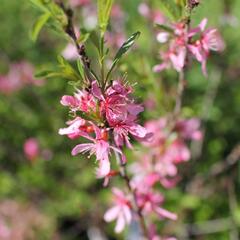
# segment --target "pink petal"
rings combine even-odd
[[[172,220],[176,220],[177,219],[177,215],[166,210],[162,208],[158,207],[155,209],[158,214],[163,217],[168,218]]]
[[[122,208],[124,215],[125,219],[128,224],[130,224],[132,218],[132,214],[130,208],[127,206],[123,206],[123,210]]]
[[[72,96],[64,95],[61,100],[62,101],[60,101],[63,106],[75,106],[76,104],[76,99]]]
[[[107,176],[109,173],[111,169],[110,168],[110,161],[105,159],[106,160],[102,160],[100,161],[98,171],[101,176]]]
[[[71,154],[74,156],[78,154],[78,153],[90,151],[94,148],[94,144],[92,143],[87,143],[83,144],[80,144],[75,146],[72,151]]]
[[[164,63],[157,65],[153,67],[153,72],[160,72],[167,68],[169,66],[165,63]]]
[[[199,25],[200,28],[202,32],[203,32],[207,24],[208,20],[207,18],[204,18]]]
[[[143,127],[137,124],[132,125],[134,126],[130,126],[129,131],[131,134],[135,136],[140,138],[144,138],[146,136],[147,132],[146,128]]]
[[[118,217],[117,222],[115,228],[115,232],[118,233],[122,232],[125,226],[125,222],[124,218],[122,214],[121,213]]]
[[[108,210],[107,211],[104,215],[104,219],[106,222],[110,222],[117,218],[117,217],[119,214],[120,210],[119,206],[115,206],[113,207]]]
[[[101,90],[98,85],[97,81],[93,81],[92,84],[92,93],[97,99],[102,100],[103,100],[103,98]]]

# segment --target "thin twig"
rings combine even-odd
[[[122,162],[122,161],[118,153],[116,153],[117,162],[119,163],[120,171],[120,175],[125,182],[127,187],[133,198],[134,208],[135,211],[138,216],[139,222],[142,232],[143,236],[147,238],[148,238],[148,232],[146,224],[144,218],[142,214],[142,209],[138,207],[137,201],[137,197],[136,192],[132,187],[130,183],[130,179],[127,173],[126,166],[126,164]]]
[[[74,29],[73,20],[73,10],[70,8],[66,8],[63,3],[62,0],[56,0],[56,2],[66,15],[68,21],[67,25],[65,29],[65,31],[72,39],[73,40],[78,52],[79,56],[80,56],[83,63],[87,68],[90,68],[90,61],[86,53],[84,44],[79,45],[78,40]]]
[[[227,171],[233,166],[238,163],[238,162],[240,159],[240,144],[237,144],[226,158],[225,160],[221,161],[219,161],[215,164],[210,167],[210,169],[207,174],[199,174],[195,176],[191,182],[187,187],[188,191],[193,192],[197,185],[199,191],[199,185],[201,185],[201,186],[205,183],[209,181],[207,180],[214,178],[223,173]]]
[[[182,104],[182,100],[185,84],[185,73],[184,68],[179,74],[178,87],[177,91],[176,102],[173,114],[175,118],[178,116],[181,110]]]
[[[234,182],[232,177],[231,175],[228,179],[227,185],[229,205],[230,211],[232,215],[232,221],[233,227],[230,231],[229,233],[230,235],[230,240],[237,240],[239,239],[239,235],[237,223],[235,219],[234,214],[236,210],[238,207],[237,198],[236,196]]]
[[[227,217],[229,218],[216,219],[203,222],[196,223],[192,224],[186,224],[182,225],[182,226],[178,233],[179,239],[181,239],[185,240],[189,234],[189,233],[193,236],[197,236],[204,235],[213,234],[215,233],[228,231],[233,229],[234,228],[233,226],[231,217]]]

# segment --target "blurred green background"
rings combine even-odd
[[[23,233],[23,239],[16,235],[14,240],[43,239],[64,240],[91,239],[91,233],[99,229],[110,239],[125,239],[124,235],[118,236],[113,233],[112,226],[104,223],[102,217],[108,205],[109,191],[102,188],[102,182],[95,179],[94,163],[83,157],[73,157],[69,154],[75,142],[58,135],[58,129],[64,126],[68,116],[67,110],[58,103],[62,95],[72,93],[73,89],[64,79],[57,79],[44,80],[43,84],[27,83],[10,93],[0,91],[0,226],[7,217],[9,222],[14,223],[14,231]],[[240,134],[240,78],[240,63],[239,59],[240,47],[240,0],[202,0],[200,5],[193,13],[192,25],[196,25],[206,16],[209,20],[209,26],[218,27],[226,44],[226,50],[220,55],[212,54],[208,63],[209,79],[203,77],[198,63],[193,62],[187,73],[187,86],[184,98],[183,116],[188,117],[197,116],[203,120],[202,128],[205,134],[204,141],[191,145],[193,159],[181,167],[180,173],[182,179],[177,188],[166,191],[166,207],[178,213],[179,217],[177,222],[158,223],[164,234],[174,234],[178,239],[215,240],[240,240],[239,230],[240,224],[240,166],[239,162],[240,152],[239,138]],[[146,109],[141,121],[162,116],[171,110],[173,106],[177,76],[172,70],[161,74],[152,74],[151,69],[158,61],[158,47],[151,24],[138,13],[138,5],[143,1],[137,0],[116,0],[124,12],[121,27],[127,37],[138,29],[142,33],[135,49],[125,58],[120,67],[121,72],[127,71],[129,82],[136,83],[136,97],[141,103],[150,97],[157,100],[157,109],[153,110]],[[12,64],[27,61],[37,69],[56,63],[56,57],[65,47],[67,42],[52,31],[44,28],[35,44],[30,40],[29,33],[38,14],[27,0],[0,0],[0,75],[5,76],[11,68]],[[28,138],[35,138],[39,143],[39,155],[32,160],[27,159],[23,149],[24,143]],[[148,1],[156,9],[160,3],[156,1]],[[81,16],[82,8],[76,10],[76,16]],[[83,24],[80,17],[76,19],[79,25]],[[129,157],[134,161],[134,154],[129,152]],[[93,56],[91,45],[87,52]],[[111,26],[113,31],[117,26]],[[117,49],[111,49],[114,53]]]

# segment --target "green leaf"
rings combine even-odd
[[[48,10],[45,5],[43,1],[41,0],[29,0],[33,6],[37,8],[39,10],[45,12],[49,11]]]
[[[135,41],[140,35],[140,32],[139,31],[131,35],[131,37],[125,42],[123,44],[118,51],[113,61],[113,63],[107,75],[107,78],[105,79],[108,79],[111,73],[114,69],[117,64],[120,60],[123,55],[131,48]]]
[[[37,20],[34,24],[32,29],[30,33],[30,36],[33,41],[36,41],[39,34],[44,25],[45,25],[51,16],[51,13],[49,12],[45,12],[47,13],[42,14]]]
[[[165,14],[170,18],[175,21],[176,21],[177,19],[178,21],[181,16],[181,10],[174,0],[160,0],[160,5]]]
[[[155,24],[155,26],[161,30],[172,33],[173,31],[173,29],[168,26],[161,24]]]
[[[61,72],[56,72],[56,70],[50,69],[45,69],[40,71],[36,73],[35,73],[34,77],[37,78],[49,78],[56,77],[60,77],[62,76]]]
[[[176,4],[182,7],[182,8],[186,6],[187,4],[187,0],[176,0]]]
[[[77,41],[79,42],[77,43],[83,43],[87,41],[90,36],[91,33],[85,29],[83,28],[81,28],[80,31],[80,37]]]
[[[49,67],[42,70],[36,73],[35,76],[37,78],[63,78],[70,81],[74,81],[76,82],[84,80],[84,77],[75,70],[62,56],[58,56],[58,62],[59,62],[58,66],[54,67]]]
[[[84,80],[85,79],[84,72],[84,68],[80,59],[79,60],[78,58],[77,63],[78,70],[80,74],[82,79]]]
[[[100,28],[101,34],[101,36],[103,36],[107,28],[108,23],[110,15],[111,10],[114,0],[98,0],[98,23]]]
[[[60,72],[61,71],[63,75],[64,76],[70,80],[77,81],[83,78],[81,78],[81,77],[75,70],[62,56],[58,56],[59,68]]]

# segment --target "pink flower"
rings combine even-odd
[[[124,142],[130,148],[132,148],[128,135],[129,133],[139,140],[142,141],[148,139],[149,134],[145,128],[133,122],[129,122],[124,124],[116,124],[113,130],[114,138],[116,145],[120,147],[124,145]]]
[[[78,7],[90,4],[91,2],[91,0],[70,0],[69,2],[72,7]]]
[[[75,45],[71,43],[67,44],[67,45],[62,52],[62,56],[66,59],[69,60],[76,60],[78,57],[78,53]]]
[[[23,147],[24,149],[25,157],[26,155],[27,159],[32,161],[38,157],[39,155],[39,144],[37,140],[38,139],[32,138],[30,138],[26,140]]]
[[[111,17],[116,20],[118,21],[122,19],[123,19],[124,15],[124,13],[120,5],[115,3],[116,4],[113,4],[111,11]]]
[[[181,135],[181,137],[187,140],[201,140],[202,136],[202,134],[200,130],[200,123],[199,119],[195,118],[190,118],[192,119],[183,120],[183,119],[178,121],[176,124],[175,130]]]
[[[4,240],[5,239],[10,239],[11,231],[10,229],[5,222],[5,220],[4,222],[1,218],[0,221],[0,238]]]
[[[93,129],[92,125],[88,124],[85,120],[79,117],[78,117],[71,121],[66,122],[68,123],[66,124],[69,125],[67,128],[63,128],[59,129],[59,134],[62,135],[66,135],[71,139],[79,138],[80,137],[84,137],[88,138],[88,133],[90,133],[94,130]]]
[[[189,33],[189,38],[191,38],[196,35],[200,33],[200,37],[199,39],[188,44],[188,47],[192,54],[195,56],[196,60],[202,63],[202,70],[205,76],[206,75],[207,75],[206,65],[207,59],[210,53],[210,50],[215,51],[223,51],[225,47],[224,41],[222,39],[217,29],[209,29],[205,30],[207,24],[207,20],[206,18],[201,21],[201,22],[198,27],[190,30]]]
[[[157,65],[153,68],[153,71],[157,72],[161,72],[162,70],[171,68],[172,67],[177,71],[179,72],[184,68],[187,51],[187,43],[188,39],[186,30],[183,24],[179,23],[171,26],[172,29],[174,34],[173,33],[172,39],[170,35],[170,34],[166,32],[162,32],[158,33],[157,37],[159,41],[166,42],[169,40],[169,46],[168,50],[164,52],[160,52],[161,57],[163,62],[161,64]]]
[[[22,61],[22,62],[11,64],[9,67],[9,71],[6,75],[0,76],[0,92],[4,93],[5,94],[11,94],[11,93],[19,90],[25,86],[26,85],[34,85],[39,86],[43,84],[43,80],[38,80],[36,81],[33,77],[34,73],[34,69],[32,65],[28,62]]]
[[[184,142],[179,139],[177,139],[171,143],[167,148],[165,152],[162,157],[163,159],[164,157],[164,161],[170,163],[179,163],[184,162],[190,160],[190,152],[188,148],[185,144]],[[174,169],[173,174],[174,176],[176,173]]]
[[[94,96],[85,90],[80,91],[79,89],[74,95],[75,96],[70,96],[66,95],[62,97],[61,101],[60,101],[63,106],[67,106],[70,107],[71,111],[74,112],[78,111],[87,112],[94,112],[96,109],[96,104],[97,104],[95,99]]]
[[[106,42],[113,48],[117,48],[116,49],[120,48],[125,41],[126,41],[126,37],[125,36],[122,32],[116,33],[106,32],[105,37]]]
[[[116,188],[113,188],[112,191],[114,195],[114,206],[107,211],[104,216],[104,220],[108,222],[110,222],[114,220],[116,220],[115,232],[118,233],[119,233],[124,230],[125,225],[129,225],[132,219],[131,205],[129,200],[127,196],[120,190]]]
[[[166,19],[162,13],[158,10],[154,10],[150,9],[150,7],[145,3],[141,3],[138,7],[138,12],[147,19],[153,22],[154,23],[160,24],[164,24],[166,21]]]
[[[76,46],[72,43],[68,43],[64,49],[61,54],[64,58],[71,61],[75,60],[79,57]],[[71,5],[72,3],[73,7],[79,6],[85,4],[89,4],[87,3],[91,1],[89,0],[71,0],[70,3]],[[80,36],[80,32],[78,27],[76,26],[75,25],[74,30],[76,34],[76,37],[79,38]]]
[[[110,145],[107,141],[107,134],[106,130],[102,129],[99,129],[97,126],[93,125],[96,137],[97,138],[93,138],[89,135],[85,135],[83,136],[93,142],[91,143],[85,143],[79,144],[74,147],[72,151],[72,155],[74,156],[80,153],[84,153],[89,152],[89,156],[94,155],[92,154],[96,155],[96,160],[99,161],[99,167],[97,171],[98,172],[98,176],[100,176],[104,177],[110,173],[110,163],[109,159],[110,151],[112,150],[118,153],[118,154],[122,154],[122,152],[118,149]]]
[[[170,212],[162,208],[161,205],[162,205],[164,200],[163,196],[159,193],[153,192],[152,188],[144,187],[144,183],[137,185],[137,192],[136,190],[137,195],[137,199],[138,205],[144,214],[156,213],[159,217],[164,218],[168,218],[172,220],[176,220],[177,218],[176,214]]]
[[[159,181],[165,188],[170,188],[174,186],[178,181],[177,172],[177,164],[184,162],[189,160],[191,156],[190,151],[187,145],[186,140],[200,140],[202,135],[199,129],[200,125],[199,120],[195,119],[182,119],[178,121],[173,129],[169,129],[167,123],[167,118],[161,118],[157,120],[150,121],[146,123],[145,127],[148,131],[154,133],[150,141],[143,143],[152,150],[147,154],[149,155],[144,155],[141,162],[139,162],[140,168],[138,166],[138,173],[143,172],[145,173],[144,177],[146,181],[150,184],[154,184]]]
[[[105,115],[107,121],[109,125],[113,130],[114,137],[115,143],[118,147],[122,147],[125,142],[128,147],[132,147],[131,146],[128,135],[129,133],[139,140],[143,140],[149,136],[145,128],[136,123],[136,119],[138,114],[143,111],[143,106],[136,104],[130,99],[129,95],[132,91],[132,87],[125,86],[119,81],[114,81],[111,87],[106,90],[105,96],[103,96],[97,84],[93,82],[92,91],[93,95],[99,99],[100,103],[101,115]]]

